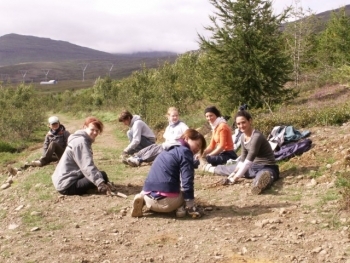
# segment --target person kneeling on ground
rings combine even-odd
[[[206,142],[203,135],[193,129],[188,129],[181,137],[178,142],[175,142],[164,149],[157,157],[153,163],[144,184],[142,192],[136,195],[133,202],[133,207],[131,213],[131,217],[139,217],[143,215],[142,209],[144,205],[153,212],[171,212],[176,210],[176,217],[184,217],[187,213],[193,217],[200,217],[201,213],[197,209],[194,204],[194,169],[193,158],[195,154],[204,150],[206,146]]]
[[[215,167],[208,164],[203,168],[204,171],[220,175],[228,176],[224,183],[236,183],[240,178],[244,177],[253,179],[252,188],[252,194],[260,194],[265,189],[271,186],[273,182],[279,179],[279,168],[276,162],[273,151],[269,143],[263,134],[253,128],[252,123],[252,118],[249,112],[243,109],[237,113],[235,120],[237,126],[243,134],[241,137],[241,145],[242,149],[240,158],[237,164],[229,165],[219,165]]]
[[[77,131],[68,138],[68,145],[53,174],[52,179],[55,189],[60,193],[64,195],[82,195],[88,193],[88,190],[97,189],[99,193],[103,193],[110,194],[116,190],[113,184],[109,180],[106,173],[103,171],[99,171],[95,165],[93,159],[92,144],[98,135],[102,133],[103,129],[103,123],[95,117],[88,117],[84,123],[83,129]]]
[[[170,107],[167,112],[167,117],[169,124],[166,128],[163,136],[165,140],[164,144],[153,144],[149,146],[144,148],[130,157],[123,161],[124,163],[134,167],[140,166],[143,162],[148,163],[153,162],[156,157],[163,151],[165,145],[170,142],[177,141],[189,127],[183,122],[179,118],[179,114],[178,109],[174,107]]]
[[[39,160],[35,160],[30,163],[25,165],[25,169],[28,166],[36,166],[40,167],[48,164],[51,162],[58,161],[62,156],[67,145],[67,141],[70,134],[65,128],[65,126],[60,123],[59,118],[55,116],[51,116],[48,120],[50,129],[45,137],[43,148],[43,154]]]
[[[129,111],[125,110],[119,115],[119,122],[123,122],[124,125],[129,126],[129,130],[127,132],[127,136],[129,140],[129,144],[123,151],[122,155],[126,160],[126,156],[131,155],[139,151],[144,148],[153,144],[156,142],[156,138],[153,132],[145,122],[141,120],[141,117],[137,115],[132,115]]]

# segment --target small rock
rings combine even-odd
[[[21,205],[19,206],[14,210],[17,211],[21,210],[24,206],[25,205]]]
[[[322,247],[317,247],[313,249],[312,252],[313,253],[318,253],[322,251]]]
[[[7,183],[12,184],[13,182],[13,176],[11,176],[13,175],[9,176],[5,183]]]
[[[12,185],[9,183],[4,183],[0,188],[1,189],[3,190],[8,188]]]
[[[209,206],[207,207],[205,207],[204,210],[207,211],[213,211],[213,207]]]
[[[19,225],[15,224],[10,224],[8,227],[9,230],[11,230],[15,229],[19,227]]]
[[[40,230],[40,227],[34,227],[29,231],[34,232]]]
[[[38,216],[42,214],[41,212],[37,211],[32,211],[31,214],[33,216]]]
[[[317,182],[314,178],[312,179],[311,180],[306,186],[310,188],[316,186],[317,184]]]

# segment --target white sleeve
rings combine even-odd
[[[238,170],[235,174],[235,177],[240,178],[244,176],[244,175],[252,165],[253,163],[253,162],[246,159],[243,163],[241,162],[240,161],[238,165],[237,168],[238,166]]]

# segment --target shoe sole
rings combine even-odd
[[[251,189],[251,193],[254,195],[258,195],[267,187],[270,182],[270,180],[271,176],[269,172],[264,172],[260,177],[256,185]]]
[[[143,216],[143,212],[142,211],[144,204],[144,199],[142,195],[139,194],[134,198],[133,203],[133,207],[131,213],[131,217],[139,217]]]
[[[135,163],[130,161],[127,161],[127,164],[133,167],[137,167],[140,166]]]

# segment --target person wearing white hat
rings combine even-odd
[[[61,124],[57,116],[51,116],[48,120],[50,130],[48,132],[45,137],[43,148],[43,154],[39,160],[32,161],[30,164],[32,166],[36,166],[40,167],[49,164],[50,162],[57,161],[61,158],[67,145],[67,141],[70,134],[66,129],[64,125]]]

